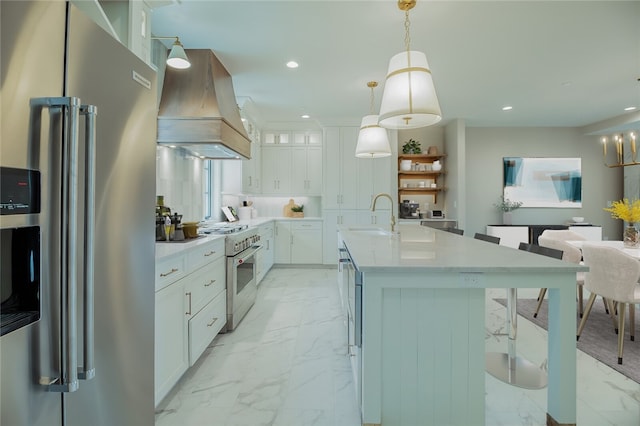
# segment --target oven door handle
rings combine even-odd
[[[247,259],[249,259],[253,256],[260,250],[262,249],[262,245],[254,245],[239,254],[234,260],[235,265],[237,265],[245,263]]]

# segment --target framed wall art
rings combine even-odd
[[[522,207],[578,208],[582,206],[582,191],[581,158],[537,158],[515,157],[503,157],[503,194],[506,199],[523,202]]]

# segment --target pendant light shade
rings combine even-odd
[[[188,69],[191,65],[188,59],[185,51],[182,44],[176,36],[176,41],[174,42],[169,55],[166,62],[168,66],[178,69]]]
[[[370,115],[363,117],[361,124],[357,142],[355,155],[359,158],[373,158],[386,157],[391,155],[391,151],[387,131],[378,125],[378,116],[373,113],[374,103],[374,89],[379,84],[375,81],[371,81],[366,84],[371,89],[370,98]]]
[[[379,124],[383,127],[393,129],[409,129],[430,126],[440,121],[442,116],[431,73],[424,53],[416,51],[406,51],[393,56],[390,61],[380,109]]]
[[[388,139],[387,131],[378,125],[378,115],[366,115],[362,120],[358,137],[355,155],[359,158],[375,158],[386,157],[391,155],[390,145]]]
[[[430,126],[440,121],[442,116],[431,73],[425,53],[410,50],[410,27],[409,12],[416,4],[416,0],[398,0],[398,9],[405,11],[405,51],[395,55],[390,59],[379,115],[379,124],[383,127],[393,129],[409,129]]]

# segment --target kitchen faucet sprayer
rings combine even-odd
[[[385,193],[376,194],[372,201],[371,211],[375,211],[375,209],[376,203],[378,198],[383,196],[389,199],[391,204],[391,220],[390,218],[391,233],[392,233],[396,232],[394,230],[396,222],[396,220],[394,214],[394,203],[393,199],[389,194]]]

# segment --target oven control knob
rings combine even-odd
[[[234,251],[238,252],[240,248],[239,246],[241,246],[237,243],[235,243],[234,246]]]

